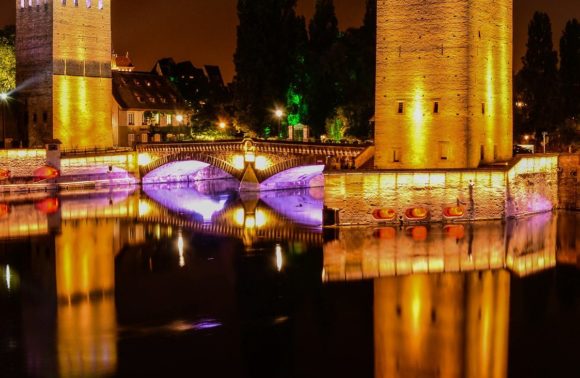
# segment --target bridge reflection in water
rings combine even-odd
[[[19,276],[23,281],[40,283],[42,300],[38,306],[25,306],[22,327],[29,350],[28,373],[33,376],[49,371],[61,376],[110,376],[118,370],[120,335],[131,331],[130,325],[143,322],[152,313],[182,307],[184,302],[206,303],[220,321],[238,323],[231,315],[236,302],[235,291],[221,282],[233,282],[234,250],[239,243],[247,257],[265,254],[272,273],[283,272],[292,258],[292,248],[316,254],[316,249],[323,249],[323,260],[318,267],[316,280],[328,286],[359,280],[373,280],[374,360],[376,377],[398,376],[507,377],[511,285],[514,277],[523,277],[564,264],[578,264],[577,217],[566,214],[554,215],[549,214],[507,223],[419,226],[404,228],[346,228],[324,241],[321,227],[322,207],[321,193],[315,189],[241,196],[230,191],[228,184],[202,183],[150,186],[140,195],[131,189],[69,198],[38,197],[33,200],[11,201],[8,212],[0,218],[0,239],[7,243],[32,243],[31,269],[19,271],[14,266],[10,271],[11,277]],[[228,245],[214,253],[224,257],[221,265],[211,267],[191,257],[196,235],[215,237]],[[176,271],[166,268],[169,261],[188,284],[189,298],[166,294],[175,289]],[[211,293],[228,303],[220,309],[203,289],[208,272],[214,269],[221,283],[210,281]],[[217,322],[173,323],[158,329],[173,331],[206,327]],[[55,306],[55,332],[41,329]],[[53,363],[37,356],[58,356]],[[199,247],[197,253],[213,255]],[[153,244],[158,252],[146,252]],[[239,280],[251,278],[240,274]]]

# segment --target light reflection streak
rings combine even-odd
[[[10,292],[11,289],[11,275],[10,266],[8,265],[6,265],[5,274],[6,278],[6,282],[7,288]]]
[[[281,272],[283,267],[283,261],[282,248],[280,244],[277,244],[275,248],[276,260],[276,267],[278,272]]]

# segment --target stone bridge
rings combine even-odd
[[[240,190],[247,191],[272,190],[323,185],[322,173],[327,167],[335,169],[346,168],[357,169],[368,163],[374,156],[374,146],[318,144],[310,144],[290,142],[262,141],[246,140],[199,143],[162,144],[145,144],[137,146],[139,165],[139,172],[144,184],[229,178],[234,178],[241,182]]]

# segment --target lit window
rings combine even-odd
[[[86,0],[86,6],[87,8],[91,8],[92,4],[92,0]]]
[[[135,114],[133,112],[129,112],[128,114],[127,112],[128,125],[133,126],[135,123]]]
[[[98,0],[98,9],[102,10],[104,8],[103,1],[104,0]]]
[[[394,163],[398,163],[401,162],[401,149],[397,148],[396,148],[392,150],[393,157],[393,161]]]
[[[404,112],[404,102],[400,101],[398,103],[398,114],[403,114]]]

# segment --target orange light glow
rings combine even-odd
[[[59,210],[60,206],[60,202],[58,198],[47,198],[37,203],[36,202],[35,207],[36,209],[44,214],[48,215],[56,213]]]
[[[444,213],[445,217],[450,218],[459,218],[464,216],[465,214],[465,208],[461,206],[453,206],[451,207],[447,207],[444,211]]]
[[[391,209],[376,209],[373,213],[373,217],[378,220],[386,220],[391,221],[396,219],[397,214],[395,210]]]
[[[407,230],[415,241],[426,241],[428,236],[428,229],[424,226],[420,226],[416,227],[413,227]]]
[[[429,215],[429,211],[427,209],[420,207],[414,207],[416,208],[411,208],[406,211],[405,214],[408,219],[413,220],[423,220],[427,219]]]
[[[394,228],[390,227],[384,227],[386,228],[381,228],[375,231],[374,236],[376,238],[382,240],[391,240],[395,239],[396,235],[396,231]]]
[[[0,204],[0,217],[2,217],[7,216],[10,212],[10,208],[7,204],[1,203]]]
[[[60,176],[60,172],[56,168],[48,166],[44,166],[35,170],[33,174],[36,180],[43,180],[54,179]]]
[[[465,231],[464,226],[460,225],[449,225],[444,227],[444,232],[446,236],[459,240],[464,238],[465,236]]]
[[[10,171],[6,169],[0,169],[0,180],[4,180],[10,178]]]

